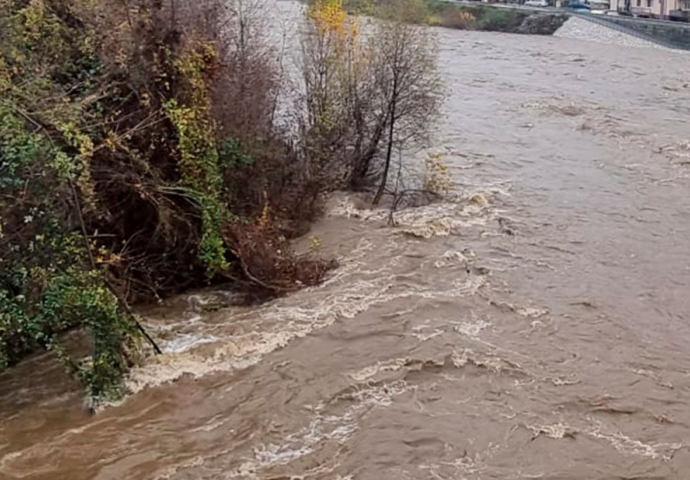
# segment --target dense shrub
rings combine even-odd
[[[519,27],[528,15],[513,9],[485,7],[481,9],[481,15],[478,16],[476,27],[480,30],[502,32],[508,32],[506,33],[516,32]]]
[[[454,9],[441,16],[440,25],[448,28],[452,28],[464,30],[469,30],[475,28],[476,22],[477,19],[473,13],[464,10]]]
[[[399,1],[380,11],[387,21],[372,28],[372,35],[360,35],[358,20],[347,15],[341,0],[318,0],[307,12],[303,41],[303,90],[296,95],[292,130],[276,127],[281,81],[278,59],[266,39],[257,0],[0,0],[0,369],[10,366],[35,349],[51,349],[87,386],[92,397],[119,395],[125,372],[140,359],[145,339],[155,346],[129,308],[127,301],[157,298],[211,282],[230,282],[249,293],[246,298],[259,300],[318,283],[333,263],[292,255],[288,241],[317,213],[320,195],[336,188],[370,188],[378,182],[376,201],[384,194],[393,153],[416,146],[423,140],[440,102],[434,43],[428,31],[413,24],[427,8],[415,0]],[[77,327],[90,332],[91,357],[77,362],[63,344],[61,334]],[[358,2],[357,10],[368,9],[367,2]]]
[[[140,331],[123,300],[158,297],[212,281],[231,280],[260,297],[278,294],[319,280],[329,265],[294,258],[286,244],[294,223],[311,217],[316,189],[300,171],[297,152],[272,127],[277,78],[274,61],[253,25],[252,11],[234,8],[232,2],[209,0],[182,2],[171,0],[0,0],[0,369],[17,362],[23,355],[40,348],[53,349],[85,382],[94,396],[116,393],[123,374],[137,358]],[[91,333],[93,354],[87,363],[76,364],[61,347],[59,333],[74,327],[87,327]]]
[[[519,27],[517,33],[543,35],[550,35],[557,31],[565,22],[569,18],[565,15],[545,15],[535,14],[526,18]]]

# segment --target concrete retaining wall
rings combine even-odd
[[[690,50],[690,24],[674,22],[629,18],[616,16],[584,14],[579,16],[586,16],[597,17],[591,19],[597,23],[617,26],[619,31],[624,31],[628,30],[629,33],[667,47],[686,50]]]
[[[613,24],[605,24],[589,21],[588,17],[578,16],[572,16],[553,36],[578,40],[598,42],[608,44],[632,47],[657,48],[665,49],[665,47],[661,46],[656,43],[622,31],[617,28],[612,28]]]

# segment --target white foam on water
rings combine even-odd
[[[413,332],[412,334],[415,338],[421,342],[425,342],[432,339],[442,335],[446,332],[442,329],[434,328],[430,332],[426,333],[423,331],[433,328],[428,326],[420,326],[412,328]]]
[[[254,478],[258,478],[257,473],[264,469],[285,465],[316,452],[328,442],[342,445],[347,442],[358,429],[358,421],[374,409],[390,407],[396,397],[414,388],[401,380],[374,386],[363,387],[350,393],[338,396],[327,402],[322,403],[310,409],[314,415],[309,424],[296,432],[289,434],[279,443],[262,444],[254,448],[253,459],[246,461],[239,467],[228,474],[227,478],[236,478],[250,475]],[[332,405],[341,403],[342,400],[352,404],[344,412],[336,415],[327,413]]]
[[[228,418],[225,418],[221,415],[216,415],[210,420],[204,424],[189,431],[192,432],[210,432],[219,428],[226,424],[228,422]]]
[[[443,360],[414,361],[408,358],[395,358],[387,361],[377,363],[347,374],[358,386],[308,409],[313,415],[309,424],[295,432],[287,435],[279,442],[261,444],[253,449],[253,458],[248,459],[235,469],[228,473],[227,478],[261,478],[261,472],[267,469],[287,465],[299,459],[317,453],[329,443],[341,446],[347,443],[358,430],[361,419],[377,408],[386,408],[392,406],[398,396],[417,388],[402,379],[386,381],[376,381],[381,374],[400,371],[417,371],[429,364],[444,366]],[[453,363],[456,368],[461,368],[469,363],[484,366],[498,372],[508,367],[514,368],[503,360],[490,357],[486,359],[470,350],[453,355]],[[471,473],[480,471],[483,467],[479,465],[478,459],[467,456],[448,462],[443,462],[435,467],[431,465],[419,467],[430,472],[437,468],[450,467],[457,471]],[[560,435],[556,425],[552,428],[544,427],[540,430],[554,438]],[[341,405],[347,405],[344,411],[340,412]],[[333,407],[339,414],[330,413]]]
[[[561,423],[550,425],[525,425],[526,428],[532,431],[534,439],[535,438],[543,435],[552,439],[561,439],[574,436],[578,431],[578,430],[568,425]]]
[[[640,440],[634,439],[620,432],[616,432],[606,431],[602,423],[597,421],[593,427],[585,430],[578,429],[563,423],[558,423],[550,425],[522,425],[532,432],[534,438],[541,436],[545,436],[552,439],[558,440],[581,433],[597,439],[604,440],[610,444],[621,454],[646,457],[654,459],[658,459],[669,460],[675,451],[685,447],[684,443],[645,443]]]
[[[476,475],[480,474],[486,470],[486,459],[481,457],[490,457],[491,446],[489,452],[484,455],[478,454],[470,455],[466,452],[460,457],[453,460],[440,462],[433,464],[425,464],[419,465],[419,469],[429,475],[429,478],[435,480],[468,480],[467,475]]]
[[[450,292],[454,296],[474,296],[482,288],[488,285],[488,279],[484,274],[479,276],[471,277],[466,280],[457,280],[453,282],[453,287]]]
[[[456,368],[462,368],[468,365],[473,365],[479,367],[485,368],[494,373],[511,372],[518,372],[524,375],[532,376],[532,374],[526,370],[518,363],[493,355],[483,355],[478,353],[471,349],[467,348],[460,351],[454,351],[451,356],[451,361]]]
[[[423,206],[408,208],[395,212],[392,216],[394,226],[399,231],[418,238],[429,239],[439,236],[447,236],[456,231],[479,226],[485,226],[495,215],[492,205],[498,196],[508,196],[507,190],[496,187],[489,188],[478,188],[458,196],[449,196],[441,202]],[[331,216],[338,216],[366,221],[384,222],[391,218],[390,210],[382,208],[369,208],[365,206],[356,204],[349,195],[338,199],[334,206],[327,212]]]
[[[322,285],[304,291],[308,293],[327,293],[324,297],[311,301],[314,306],[306,307],[293,305],[294,299],[280,299],[241,315],[229,315],[229,322],[249,321],[258,326],[256,331],[224,338],[220,334],[182,338],[164,353],[151,359],[143,366],[133,370],[126,384],[129,393],[136,393],[147,387],[171,382],[185,375],[200,377],[215,373],[243,369],[257,364],[266,354],[285,347],[294,339],[301,338],[316,330],[331,326],[337,319],[351,319],[374,306],[412,297],[428,298],[472,296],[488,283],[485,276],[476,276],[454,281],[450,287],[445,289],[401,283],[399,275],[387,272],[385,267],[372,273],[373,280],[346,281],[350,274],[356,272],[360,276],[359,261],[355,260],[354,264],[344,265],[341,271]],[[196,352],[199,346],[206,344],[203,354]],[[209,355],[208,345],[218,344]],[[336,288],[330,288],[332,283],[337,283]],[[301,292],[294,295],[297,299]]]
[[[540,318],[549,314],[549,312],[547,309],[543,309],[530,307],[520,308],[516,309],[517,314],[526,318],[536,319]]]
[[[152,330],[167,331],[168,340],[162,344],[165,353],[150,359],[144,366],[133,369],[126,383],[127,392],[136,393],[147,387],[170,383],[184,376],[200,377],[216,373],[245,369],[258,363],[266,354],[285,347],[292,341],[329,326],[339,319],[351,319],[375,306],[410,298],[434,299],[447,297],[454,298],[474,295],[488,284],[487,273],[464,276],[445,286],[422,284],[413,280],[417,271],[401,273],[397,267],[402,257],[392,254],[389,261],[372,269],[371,255],[381,246],[371,238],[362,238],[351,252],[340,260],[340,267],[322,284],[254,308],[223,308],[213,313],[213,320],[208,323],[202,306],[224,302],[217,292],[188,295],[187,302],[191,308],[181,316],[188,317],[174,322],[152,319]],[[427,238],[452,230],[460,225],[484,224],[490,214],[493,198],[503,194],[499,189],[477,189],[453,200],[402,211],[396,214],[397,231],[417,232]],[[386,220],[389,212],[383,209],[356,208],[351,196],[343,196],[329,214],[355,217],[364,220]],[[441,258],[428,260],[437,264],[464,264],[474,255],[472,251],[451,251],[444,252]],[[441,335],[442,331],[426,332],[414,332],[422,342]],[[474,334],[471,326],[461,327],[468,336]],[[227,310],[227,323],[218,319]],[[176,329],[185,332],[171,335]],[[395,241],[391,236],[384,241]]]
[[[654,459],[661,458],[665,460],[669,460],[675,451],[685,447],[684,443],[655,443],[649,444],[629,437],[621,432],[607,432],[603,430],[600,423],[598,426],[586,433],[594,438],[605,440],[608,442],[621,454],[647,457]]]
[[[412,208],[397,212],[394,216],[395,226],[402,232],[419,238],[428,239],[439,236],[447,236],[457,231],[478,226],[485,226],[493,216],[491,205],[492,194],[485,192],[477,192],[461,197],[456,200],[437,203],[422,207]]]
[[[542,380],[549,382],[555,386],[570,386],[580,384],[581,380],[577,378],[575,374],[571,374],[570,376],[566,377],[550,377]]]
[[[491,323],[481,319],[475,322],[464,322],[457,324],[455,324],[454,329],[457,332],[474,339],[478,338],[480,333],[491,326]]]
[[[350,196],[345,196],[338,201],[327,213],[328,216],[337,217],[342,217],[356,219],[366,221],[383,221],[387,219],[389,215],[389,210],[381,208],[369,208],[360,206],[355,203]]]
[[[449,250],[444,253],[441,259],[436,261],[434,264],[435,268],[439,269],[444,268],[451,266],[458,265],[466,265],[470,260],[470,258],[474,257],[474,253],[470,251],[462,252],[453,250]]]
[[[169,480],[173,478],[176,474],[182,470],[190,468],[199,467],[204,464],[204,457],[200,456],[196,456],[190,460],[167,468],[161,473],[156,477],[156,480]]]
[[[402,370],[408,362],[408,358],[397,358],[384,362],[378,362],[374,365],[369,366],[355,372],[348,373],[347,375],[353,380],[358,383],[364,383],[382,372],[393,372]]]
[[[15,451],[17,452],[12,452],[5,455],[1,458],[0,459],[0,470],[3,470],[8,466],[6,465],[17,459],[21,457],[24,453],[24,451]]]
[[[178,335],[172,339],[164,342],[161,347],[161,350],[165,353],[179,353],[184,352],[201,345],[217,342],[219,339],[213,336],[190,333],[188,334],[184,334]]]

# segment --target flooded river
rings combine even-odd
[[[45,356],[34,359],[0,377],[0,478],[48,480],[222,480],[226,479],[453,480],[658,480],[690,478],[690,128],[690,56],[649,49],[633,49],[554,38],[439,30],[442,72],[449,94],[433,151],[444,152],[456,183],[452,201],[399,212],[396,227],[386,226],[385,212],[360,209],[354,199],[338,195],[312,233],[321,240],[323,255],[337,257],[341,264],[325,284],[255,308],[199,308],[224,292],[182,298],[148,312],[150,326],[166,339],[166,353],[134,373],[128,399],[91,417],[83,413],[79,392]]]

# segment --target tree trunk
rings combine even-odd
[[[373,201],[373,205],[378,205],[384,192],[389,172],[392,155],[395,124],[396,113],[397,91],[397,78],[394,87],[394,92],[391,106],[391,110],[388,137],[388,142],[384,169],[380,185]]]
[[[356,189],[363,184],[368,174],[371,163],[378,152],[379,148],[385,129],[388,117],[387,112],[385,115],[385,119],[379,121],[365,151],[356,161],[356,166],[353,170],[350,181],[350,186],[355,189]]]

